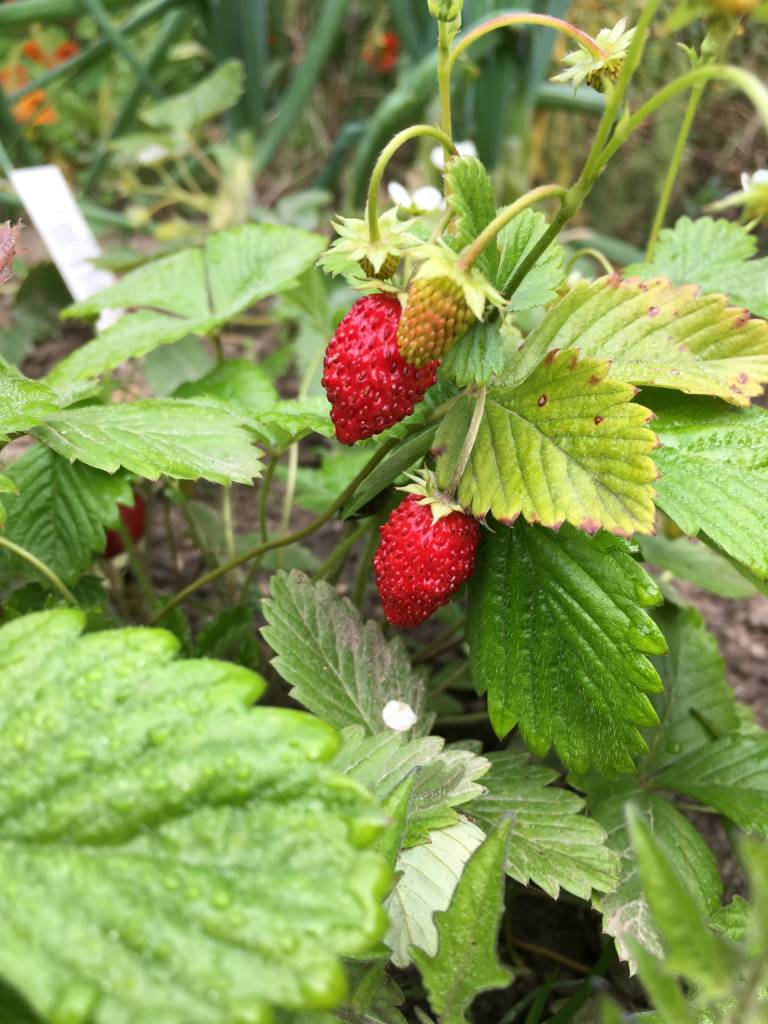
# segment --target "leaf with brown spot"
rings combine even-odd
[[[655,467],[650,455],[656,444],[656,435],[644,425],[652,413],[632,401],[636,390],[630,385],[607,379],[609,363],[577,358],[574,349],[548,354],[522,384],[489,389],[475,445],[458,487],[459,502],[478,517],[490,512],[499,520],[513,521],[521,513],[527,521],[552,527],[565,521],[592,533],[600,527],[618,534],[649,533],[653,531]],[[472,418],[475,400],[463,395],[446,414],[437,431],[435,447],[443,451],[436,461],[440,487],[449,485]]]
[[[701,295],[696,285],[673,287],[669,280],[662,277],[643,282],[633,277],[617,283],[613,276],[578,284],[553,307],[527,339],[511,369],[516,381],[523,380],[552,348],[577,348],[583,356],[610,360],[609,378],[639,385],[668,388],[686,393],[717,396],[734,405],[747,406],[751,398],[761,394],[768,377],[768,322],[751,318],[745,310],[728,306],[725,295]]]

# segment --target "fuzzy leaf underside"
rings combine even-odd
[[[620,877],[618,856],[606,846],[606,833],[598,823],[583,814],[584,801],[571,791],[550,785],[557,777],[556,771],[530,762],[524,754],[490,753],[491,770],[481,781],[487,792],[468,806],[467,811],[487,830],[509,814],[513,814],[513,826],[507,850],[506,872],[523,886],[533,882],[557,900],[561,887],[584,899],[589,899],[593,890],[611,891]]]
[[[118,519],[118,504],[132,505],[131,486],[124,478],[107,474],[80,463],[72,464],[43,445],[35,445],[16,460],[7,470],[7,478],[18,487],[18,495],[6,497],[7,519],[3,535],[41,560],[66,583],[72,583],[90,567],[96,554],[105,550],[105,528],[116,526]],[[28,563],[4,551],[0,555],[0,573],[40,581],[41,577]]]
[[[397,860],[398,878],[386,904],[390,925],[385,941],[392,952],[392,961],[398,967],[406,967],[411,961],[411,947],[417,947],[432,957],[438,950],[438,935],[433,916],[436,912],[447,909],[467,861],[476,848],[483,842],[484,834],[479,827],[463,817],[458,824],[432,832],[427,843],[402,851]]]
[[[664,652],[665,639],[643,609],[659,602],[661,596],[652,580],[632,558],[623,542],[603,532],[594,538],[565,525],[558,533],[520,523],[510,530],[499,526],[481,539],[476,571],[470,583],[467,629],[473,679],[480,692],[487,692],[490,719],[499,737],[507,734],[516,724],[531,751],[542,757],[552,745],[561,759],[572,770],[585,771],[589,763],[606,775],[635,771],[633,755],[647,749],[638,727],[655,725],[659,721],[646,693],[660,689],[659,677],[645,655]]]
[[[380,904],[389,875],[378,855],[365,850],[385,821],[362,788],[324,768],[338,744],[332,728],[302,712],[249,706],[265,687],[262,678],[240,667],[216,661],[173,661],[178,642],[166,631],[132,628],[79,635],[84,624],[80,612],[62,611],[27,615],[0,629],[0,761],[4,780],[0,804],[0,972],[47,1019],[123,1024],[138,1020],[162,1020],[172,1024],[219,1024],[223,1020],[273,1021],[272,1008],[326,1010],[344,998],[346,988],[338,957],[368,948],[383,932]]]
[[[647,279],[662,276],[670,278],[674,285],[695,284],[706,294],[718,293],[727,295],[732,304],[748,308],[755,316],[768,317],[768,258],[753,258],[757,251],[757,239],[739,225],[724,219],[681,217],[672,228],[662,229],[653,259],[649,262],[637,263],[625,268],[625,275]]]
[[[503,820],[474,852],[465,867],[448,908],[435,914],[435,925],[438,935],[438,948],[435,955],[430,956],[418,949],[414,951],[414,959],[423,979],[432,1009],[444,1024],[464,1024],[467,1010],[481,992],[508,987],[513,977],[511,970],[499,963],[496,947],[500,921],[504,911],[504,888],[503,881],[506,847],[512,822]]]
[[[423,735],[429,732],[433,716],[426,709],[423,678],[413,670],[405,647],[398,638],[386,642],[378,623],[365,622],[350,601],[340,596],[325,582],[314,583],[300,572],[288,573],[278,573],[271,578],[270,599],[264,602],[263,609],[268,624],[262,630],[264,637],[277,655],[273,662],[275,669],[291,687],[291,696],[338,729],[359,724],[371,735],[388,731],[382,719],[383,708],[391,699],[408,703],[417,716],[417,722],[406,735]]]
[[[38,439],[71,461],[78,460],[110,474],[122,467],[147,479],[156,479],[161,475],[182,479],[207,479],[224,485],[233,482],[248,483],[261,472],[260,452],[252,446],[252,436],[225,410],[202,407],[193,402],[174,399],[148,399],[130,403],[72,408],[48,417],[33,433]]]
[[[551,349],[578,349],[583,357],[610,360],[609,378],[643,386],[660,387],[698,395],[717,396],[734,405],[748,406],[751,398],[762,393],[764,382],[768,380],[768,323],[750,317],[745,310],[728,306],[724,295],[701,296],[696,285],[673,287],[665,277],[646,281],[610,275],[591,282],[578,282],[546,315],[522,346],[514,373],[521,380]]]
[[[491,512],[495,518],[510,524],[521,514],[528,522],[558,528],[564,521],[591,533],[601,528],[623,535],[652,532],[654,517],[654,483],[657,473],[650,454],[657,442],[654,433],[645,426],[652,413],[632,401],[636,390],[630,385],[607,379],[608,363],[580,358],[574,351],[548,354],[526,379],[517,385],[489,389],[475,444],[458,486],[460,504],[480,518]],[[438,484],[444,488],[449,485],[472,419],[476,399],[466,395],[459,398],[442,420],[435,438]]]
[[[757,407],[740,411],[705,398],[687,399],[656,393],[648,398],[659,416],[655,425],[663,445],[654,456],[661,475],[657,483],[657,503],[687,535],[705,534],[720,548],[763,580],[768,579],[768,411]]]
[[[334,770],[353,778],[383,802],[413,773],[415,777],[410,791],[406,830],[402,843],[406,847],[426,842],[431,831],[458,823],[456,808],[478,798],[484,791],[482,779],[491,767],[489,761],[466,750],[446,747],[442,737],[432,736],[409,739],[398,733],[390,732],[367,736],[362,726],[352,726],[342,731],[342,745],[329,766]]]
[[[192,248],[160,259],[132,271],[117,284],[64,310],[64,317],[91,316],[107,308],[127,310],[115,324],[60,362],[46,379],[52,388],[63,389],[78,381],[94,378],[131,358],[141,357],[159,346],[175,342],[189,334],[209,334],[254,303],[286,287],[312,264],[326,243],[322,237],[301,230],[275,225],[251,224],[214,234],[208,238],[203,249]]]

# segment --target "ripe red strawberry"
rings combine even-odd
[[[391,514],[381,529],[381,541],[373,561],[377,585],[386,618],[392,624],[401,628],[413,628],[427,619],[456,592],[474,571],[476,550],[480,535],[480,526],[476,520],[460,511],[450,511],[436,519],[431,504],[417,494],[410,494]]]
[[[437,362],[432,362],[420,368],[407,365],[398,351],[396,337],[402,310],[398,298],[381,293],[360,297],[340,323],[326,351],[322,381],[331,405],[331,415],[338,440],[349,445],[383,431],[408,416],[423,398],[426,391],[435,381]]]
[[[133,506],[118,505],[121,520],[132,540],[137,541],[144,535],[146,524],[146,509],[144,501],[138,493],[134,492],[134,502]],[[122,538],[117,530],[107,529],[106,534],[106,540],[105,557],[110,558],[124,552],[124,546]]]
[[[399,350],[405,361],[411,365],[419,367],[433,359],[440,359],[466,331],[475,318],[467,303],[461,283],[447,277],[427,277],[415,279],[408,289],[406,304],[398,330],[397,341]]]

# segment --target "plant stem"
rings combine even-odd
[[[475,405],[470,423],[447,490],[449,501],[453,499],[468,463],[478,434],[484,413],[487,390],[483,385],[477,392]]]
[[[478,712],[470,712],[461,714],[438,716],[435,723],[437,726],[474,724],[483,722],[488,720],[488,715],[486,711],[480,711]]]
[[[595,57],[603,59],[609,55],[599,46],[594,38],[568,21],[549,15],[530,12],[516,12],[500,15],[490,19],[460,37],[452,49],[450,56],[450,72],[457,60],[473,43],[493,31],[503,28],[526,25],[547,27],[560,32],[575,41]]]
[[[343,561],[358,539],[370,529],[370,520],[366,520],[340,541],[312,576],[316,580],[322,580],[331,574]]]
[[[666,175],[653,223],[648,240],[645,256],[646,261],[651,260],[654,255],[660,231],[663,226],[673,189],[679,172],[680,166],[687,141],[706,83],[700,83],[692,89],[682,123],[681,124]]]
[[[69,589],[61,580],[55,572],[30,552],[4,537],[0,537],[0,547],[5,548],[29,564],[48,580],[50,584],[54,587],[69,604],[78,607],[78,601]]]
[[[576,262],[582,258],[589,257],[596,261],[605,271],[609,275],[614,273],[614,268],[602,252],[595,248],[591,247],[586,247],[576,251],[569,259],[565,265],[564,272],[567,275]]]
[[[260,534],[262,542],[268,541],[268,522],[267,518],[268,510],[268,501],[271,484],[274,476],[279,459],[278,455],[272,454],[269,460],[262,480],[259,497],[259,514]]]
[[[233,558],[235,553],[235,536],[232,510],[231,487],[223,486],[222,491],[221,509],[225,554],[228,559]],[[233,577],[229,577],[227,592],[232,605],[236,600],[236,583]]]
[[[520,197],[508,207],[504,208],[462,252],[457,265],[460,270],[467,271],[485,248],[507,224],[526,208],[539,201],[551,197],[563,198],[567,191],[564,187],[554,184],[548,184],[537,187]]]
[[[440,127],[450,141],[452,138],[451,81],[453,63],[451,59],[451,25],[447,22],[441,20],[438,24],[438,39],[437,72],[440,102]],[[446,147],[446,159],[449,151]]]
[[[366,215],[368,223],[369,237],[372,242],[380,241],[380,234],[378,220],[378,193],[382,177],[390,160],[396,151],[404,144],[414,138],[422,136],[426,136],[434,138],[443,145],[447,152],[456,154],[456,150],[448,134],[434,126],[418,124],[398,132],[381,151],[372,171],[367,193]]]
[[[189,584],[170,599],[152,616],[149,624],[154,624],[203,586],[218,579],[246,562],[259,557],[271,550],[291,545],[309,536],[331,519],[357,489],[360,484],[399,443],[398,439],[392,438],[381,446],[351,482],[327,509],[307,526],[300,530],[258,545],[216,567]]]
[[[413,665],[416,665],[430,660],[432,656],[442,651],[444,647],[456,634],[460,632],[464,624],[463,620],[452,625],[439,635],[432,641],[415,654],[411,660]]]
[[[364,599],[366,587],[370,573],[372,560],[379,542],[379,529],[380,521],[378,517],[374,517],[370,524],[371,534],[367,545],[361,556],[361,560],[356,574],[354,586],[351,598],[356,607],[361,608]]]

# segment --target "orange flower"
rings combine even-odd
[[[13,116],[18,123],[24,123],[31,122],[33,126],[49,125],[54,123],[59,119],[53,107],[45,106],[46,100],[46,92],[41,89],[36,89],[20,99],[12,108]]]
[[[30,60],[47,67],[51,62],[49,57],[45,52],[37,41],[33,39],[28,39],[22,45],[21,49],[24,56]]]
[[[29,79],[28,71],[24,65],[20,63],[16,63],[3,66],[0,70],[0,83],[8,92],[22,87],[28,83]]]
[[[58,63],[68,60],[75,56],[80,50],[79,44],[73,39],[68,39],[59,44],[54,51],[54,57]]]

